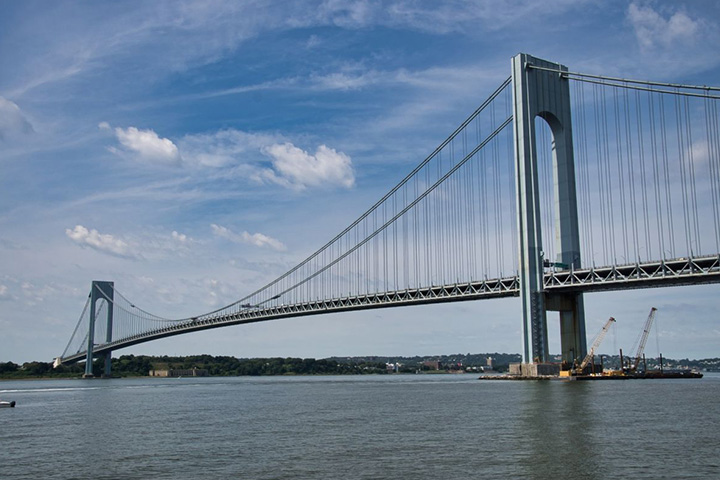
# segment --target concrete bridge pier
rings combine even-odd
[[[518,215],[520,292],[523,308],[523,363],[545,363],[549,360],[546,311],[560,311],[561,348],[563,360],[571,363],[576,358],[583,358],[586,354],[584,307],[582,294],[548,295],[544,290],[543,282],[544,268],[549,265],[561,268],[580,268],[580,247],[573,149],[570,97],[568,81],[558,71],[567,71],[567,67],[536,58],[526,54],[517,54],[512,60],[515,156]],[[553,260],[544,258],[542,242],[537,146],[535,123],[536,117],[543,118],[552,131],[552,144],[555,246],[559,257]]]

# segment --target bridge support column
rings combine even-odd
[[[91,293],[89,322],[87,352],[84,378],[91,378],[94,376],[93,371],[93,357],[95,326],[96,304],[99,299],[106,299],[109,304],[107,309],[106,322],[106,336],[105,341],[109,343],[112,339],[113,310],[112,306],[114,287],[114,283],[105,281],[92,281]],[[104,354],[105,361],[103,376],[110,376],[111,372],[111,352],[109,351]]]
[[[546,297],[543,285],[545,259],[543,254],[535,118],[539,116],[548,123],[553,135],[554,217],[557,259],[549,262],[562,264],[566,268],[580,268],[580,251],[571,121],[569,84],[556,70],[568,71],[565,66],[541,60],[526,54],[519,54],[512,59],[516,180],[518,213],[520,290],[523,307],[523,336],[524,340],[523,363],[548,362],[548,345],[546,311],[551,310],[560,311],[562,360],[585,357],[586,351],[584,307],[581,294]],[[555,70],[549,71],[532,68],[533,66]]]

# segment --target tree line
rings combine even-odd
[[[112,375],[121,377],[148,376],[151,370],[192,369],[206,369],[211,376],[250,376],[273,375],[336,375],[359,374],[383,374],[388,372],[384,362],[343,363],[328,359],[298,358],[247,358],[243,359],[227,356],[196,355],[179,357],[163,356],[124,355],[113,359],[111,365]],[[10,379],[15,378],[71,378],[81,376],[85,371],[85,364],[64,365],[54,368],[51,362],[34,362],[19,365],[12,362],[0,363],[0,378]],[[98,377],[104,370],[104,359],[97,359],[93,364],[93,373]]]
[[[334,357],[318,360],[311,358],[238,358],[230,356],[197,355],[187,356],[166,356],[124,355],[112,359],[112,375],[121,377],[148,376],[151,370],[190,369],[194,368],[207,370],[210,376],[315,375],[353,375],[362,374],[413,373],[435,369],[428,362],[439,364],[440,370],[457,370],[485,366],[488,357],[492,357],[496,371],[507,371],[507,364],[522,361],[518,354],[489,353],[485,354],[461,354],[436,356],[390,357],[373,356],[359,357]],[[40,362],[34,361],[21,364],[10,362],[0,362],[0,378],[6,379],[37,378],[77,378],[85,372],[85,364],[62,365],[54,369],[51,362]],[[710,371],[720,371],[720,358],[697,360],[683,360],[664,359],[665,368],[694,368]],[[97,359],[93,365],[93,373],[98,376],[103,372],[104,359]],[[605,366],[619,365],[619,358],[604,356]],[[653,363],[648,359],[648,367]]]

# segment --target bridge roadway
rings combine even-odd
[[[293,317],[358,310],[519,296],[519,276],[511,276],[506,278],[418,288],[284,305],[279,305],[260,308],[248,308],[232,313],[221,313],[179,321],[168,326],[105,344],[99,344],[93,349],[96,355],[145,342],[200,330]],[[720,254],[713,256],[675,259],[601,267],[592,267],[575,270],[571,269],[551,269],[544,274],[544,291],[555,293],[588,292],[720,283]],[[64,364],[70,364],[85,359],[86,352],[80,352],[60,360]]]

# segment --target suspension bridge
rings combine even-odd
[[[285,274],[226,307],[201,315],[179,319],[164,318],[142,310],[116,290],[113,282],[95,280],[72,336],[56,365],[86,360],[86,376],[92,376],[92,358],[105,358],[105,374],[109,376],[112,351],[169,336],[247,323],[344,311],[519,296],[523,307],[523,362],[528,363],[548,361],[548,312],[559,311],[562,359],[570,364],[587,353],[583,295],[590,292],[712,283],[720,282],[720,88],[636,80],[573,72],[563,65],[520,54],[512,58],[512,73],[470,116],[397,185],[339,234]]]

